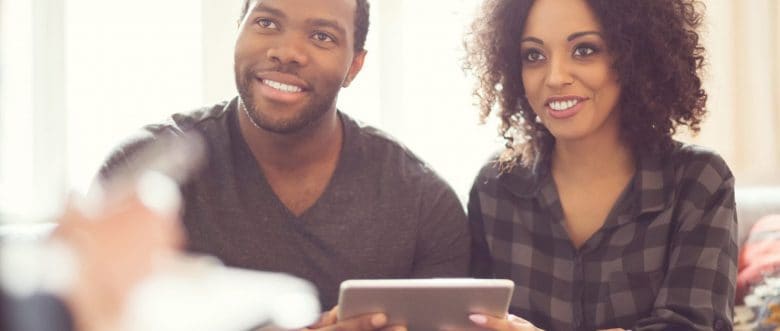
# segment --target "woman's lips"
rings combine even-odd
[[[557,119],[566,119],[574,116],[582,109],[584,104],[589,99],[575,96],[566,96],[564,97],[553,97],[548,99],[545,103],[545,109],[550,117]]]

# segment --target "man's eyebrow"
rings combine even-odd
[[[596,31],[585,31],[581,32],[577,32],[572,34],[568,36],[567,41],[571,41],[575,39],[579,38],[583,36],[593,34],[603,38],[602,34],[600,32]]]
[[[544,45],[544,43],[541,39],[534,37],[524,37],[526,38],[522,38],[520,42],[522,43],[525,42],[531,42],[536,43],[540,45]]]
[[[285,13],[278,9],[274,8],[262,3],[258,3],[253,9],[252,12],[257,13],[267,13],[277,17],[283,18],[287,18],[286,17]]]
[[[340,24],[336,21],[327,19],[313,18],[305,21],[307,25],[313,26],[326,27],[332,28],[341,34],[346,36],[346,29]]]

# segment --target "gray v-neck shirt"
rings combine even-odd
[[[325,191],[312,207],[299,217],[294,216],[275,195],[239,131],[237,98],[232,101],[186,114],[175,114],[168,123],[148,126],[138,135],[116,149],[101,171],[101,177],[110,177],[113,170],[130,159],[134,152],[160,135],[195,130],[206,138],[208,154],[206,166],[183,188],[185,200],[184,220],[190,250],[217,256],[228,266],[287,273],[312,281],[318,288],[323,309],[328,309],[337,303],[339,285],[343,280],[361,278],[394,278],[459,277],[467,275],[470,242],[465,212],[453,190],[423,162],[403,146],[376,128],[361,125],[343,113],[339,113],[344,129],[344,140],[337,167]]]

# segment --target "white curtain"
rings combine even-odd
[[[706,85],[710,98],[708,103],[710,114],[703,126],[701,134],[694,141],[714,149],[724,156],[735,173],[738,186],[755,185],[780,185],[780,95],[780,6],[780,2],[776,0],[710,0],[706,2],[707,8],[705,40],[710,62]]]

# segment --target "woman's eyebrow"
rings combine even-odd
[[[597,31],[585,31],[581,32],[577,32],[572,34],[567,37],[567,41],[571,41],[573,40],[584,36],[593,34],[603,38],[601,32]]]

